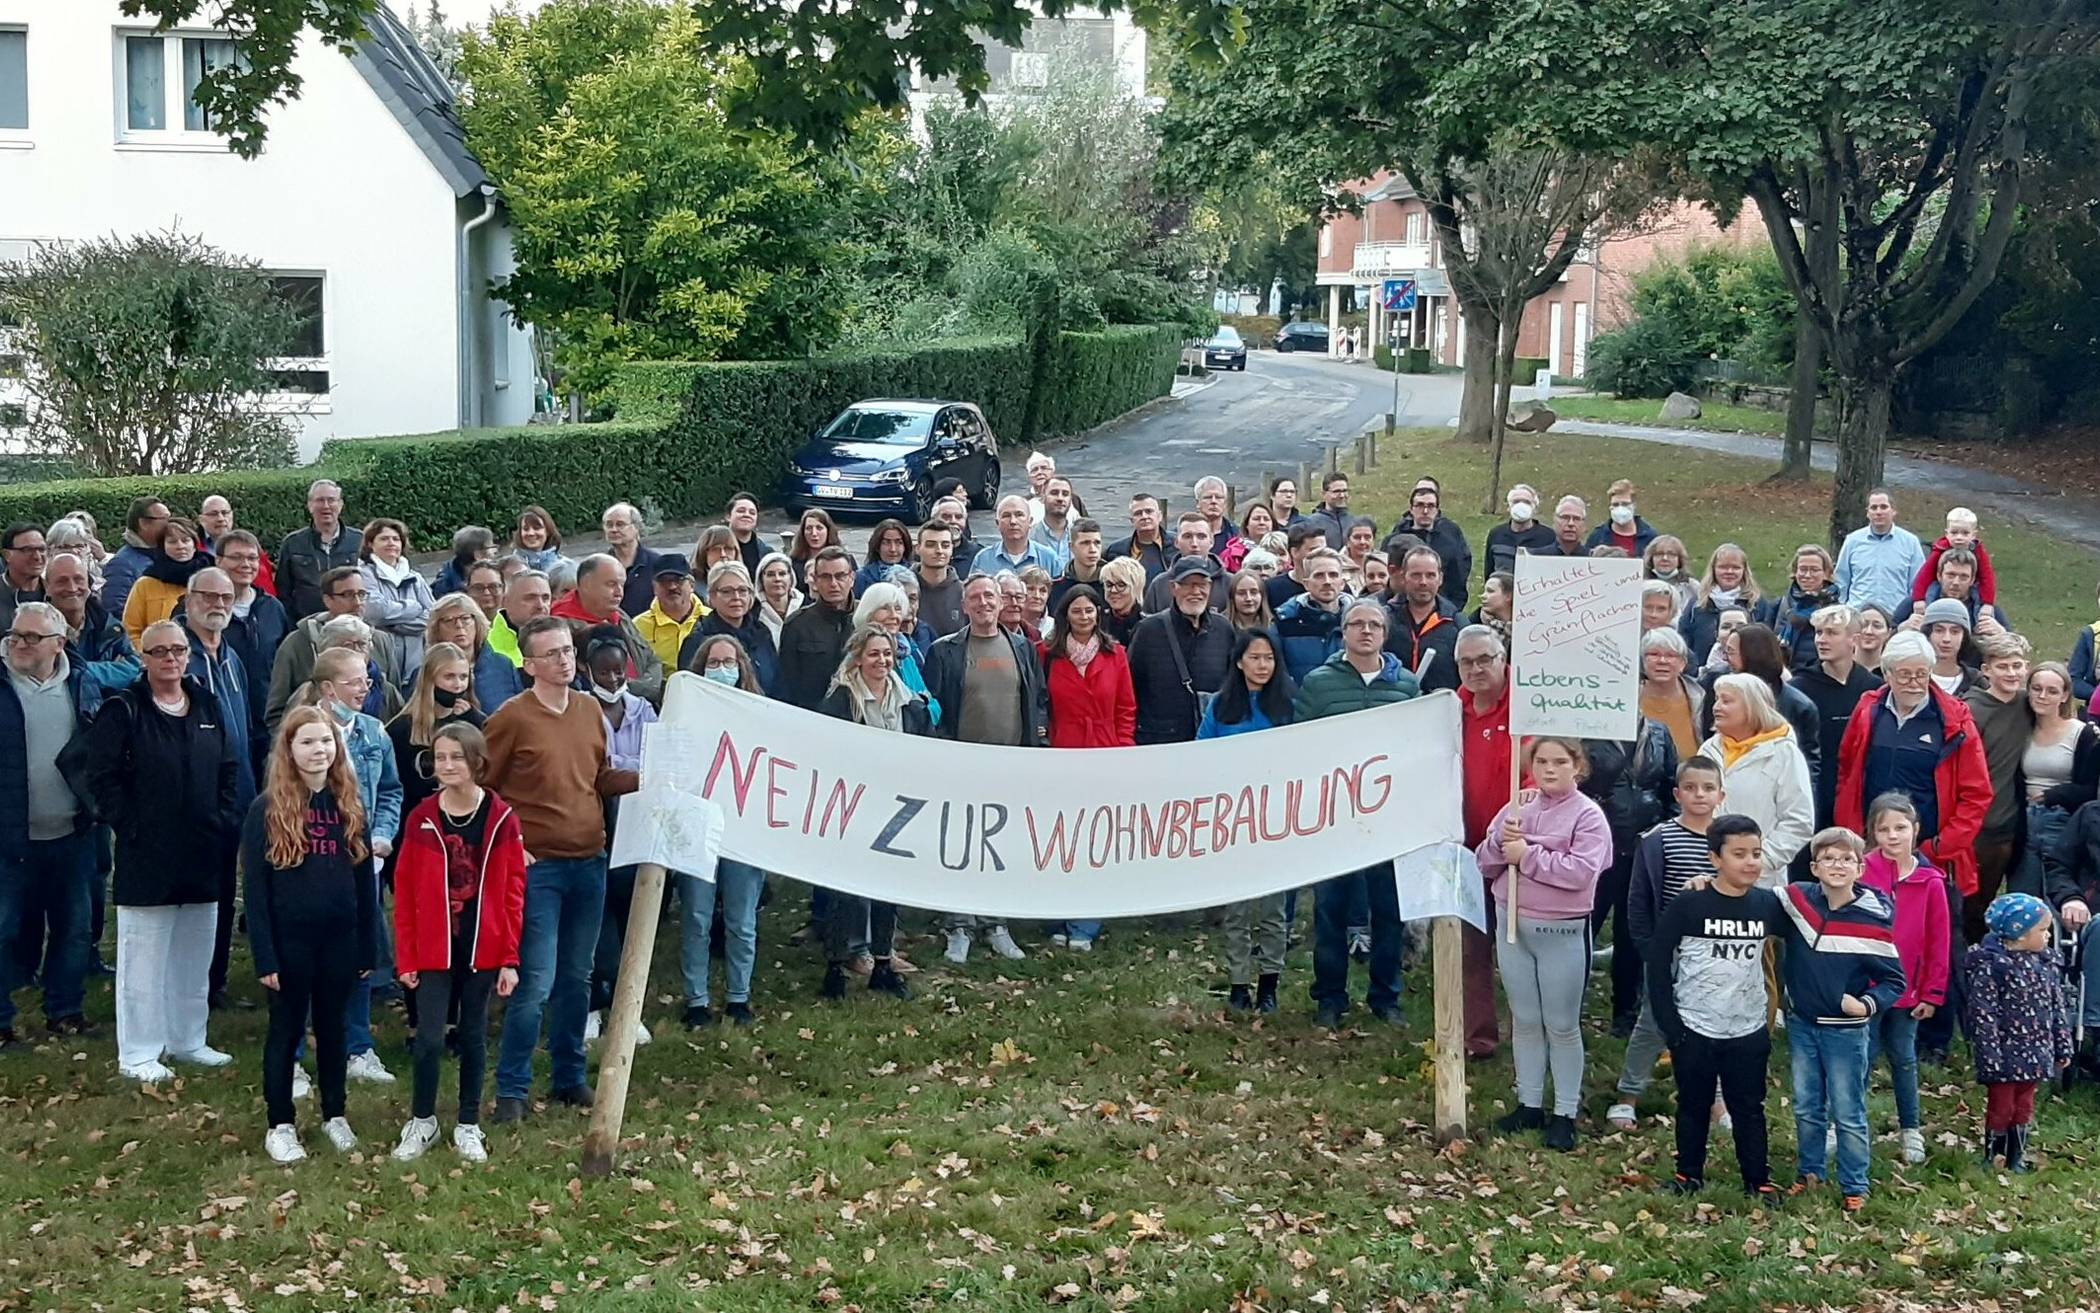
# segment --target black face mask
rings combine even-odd
[[[467,693],[454,692],[440,687],[432,687],[432,698],[435,705],[440,708],[449,710],[466,701]]]

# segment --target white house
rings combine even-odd
[[[1054,19],[1036,16],[1024,31],[1018,48],[980,36],[988,79],[983,101],[994,110],[1010,100],[1039,93],[1048,87],[1061,59],[1107,70],[1120,93],[1133,99],[1147,99],[1147,34],[1124,8],[1108,12],[1081,7]],[[953,79],[930,79],[915,64],[909,73],[908,94],[914,129],[918,130],[926,107],[936,99],[957,94]]]
[[[535,388],[531,337],[485,289],[512,268],[507,221],[484,172],[466,148],[447,84],[384,4],[371,16],[368,35],[346,54],[303,36],[294,67],[304,82],[298,99],[269,113],[266,149],[252,162],[230,153],[188,94],[203,70],[231,57],[230,43],[203,26],[162,33],[121,13],[118,0],[0,0],[0,260],[19,258],[34,243],[176,229],[261,264],[277,277],[284,294],[313,312],[274,404],[300,408],[300,450],[309,459],[326,439],[523,423],[532,415]]]

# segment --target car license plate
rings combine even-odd
[[[836,499],[851,499],[854,491],[849,487],[825,485],[818,485],[813,488],[814,495],[821,498]]]

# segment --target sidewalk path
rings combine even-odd
[[[2100,505],[2089,499],[1970,466],[1891,454],[1887,459],[1885,482],[1893,488],[1924,491],[2035,525],[2061,539],[2100,551]],[[1549,431],[1547,437],[1604,436],[1637,440],[1774,462],[1779,460],[1782,444],[1778,438],[1636,425],[1562,420]],[[1835,468],[1835,449],[1826,443],[1816,443],[1810,456],[1815,469],[1827,471]]]

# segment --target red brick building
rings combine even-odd
[[[1464,365],[1463,320],[1444,271],[1442,242],[1412,187],[1398,174],[1383,172],[1347,186],[1365,199],[1360,214],[1338,215],[1323,226],[1318,239],[1318,284],[1327,290],[1326,312],[1332,338],[1348,303],[1368,311],[1373,342],[1389,338],[1404,346],[1428,346],[1441,364]],[[1675,258],[1697,245],[1759,246],[1767,240],[1760,222],[1748,212],[1729,228],[1719,227],[1705,208],[1680,201],[1637,233],[1609,240],[1581,251],[1554,288],[1527,305],[1518,331],[1518,355],[1546,359],[1555,378],[1579,378],[1584,374],[1588,344],[1597,335],[1624,322],[1634,276],[1658,261]],[[1386,313],[1378,306],[1378,293],[1385,280],[1414,278],[1418,301],[1413,312]]]

